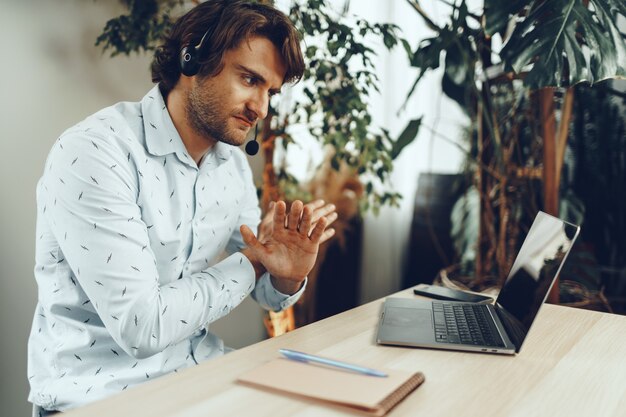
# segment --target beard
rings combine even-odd
[[[229,127],[228,122],[234,116],[245,118],[251,122],[256,120],[256,116],[246,109],[236,109],[230,112],[224,110],[224,104],[226,101],[215,90],[208,79],[200,82],[191,89],[188,94],[185,106],[187,118],[193,130],[198,134],[209,140],[219,141],[230,145],[237,146],[242,145],[245,141],[249,128],[237,128]]]

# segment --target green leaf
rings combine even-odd
[[[383,31],[383,41],[387,49],[391,49],[396,45],[398,41],[396,37],[391,33],[389,31],[385,31],[384,33]]]
[[[444,72],[442,79],[442,91],[449,97],[458,103],[463,110],[467,112],[467,105],[468,107],[467,98],[467,90],[468,84],[462,84],[460,85],[454,82],[450,77],[447,72]]]
[[[528,0],[484,0],[485,32],[490,36],[505,29],[509,22],[510,17],[517,14],[523,10],[531,2]]]
[[[448,48],[449,41],[446,36],[438,36],[422,40],[411,58],[411,66],[419,69],[423,72],[428,69],[435,69],[439,67],[440,56],[443,49]]]
[[[429,69],[437,69],[439,66],[441,52],[448,47],[448,39],[442,36],[438,36],[433,38],[424,39],[420,44],[414,53],[410,57],[411,66],[416,68],[419,70],[418,75],[407,95],[405,101],[402,106],[403,109],[414,92],[419,82]]]
[[[117,17],[108,21],[102,33],[97,37],[95,45],[102,46],[103,51],[111,49],[111,56],[122,54],[130,55],[129,53],[153,50],[160,39],[172,25],[169,15],[174,7],[183,3],[183,0],[123,0],[124,6],[128,9],[129,14]]]
[[[468,81],[469,71],[469,66],[473,63],[465,61],[462,50],[461,51],[458,43],[452,43],[446,52],[445,65],[445,72],[451,82],[457,85],[461,85]]]
[[[421,124],[422,118],[418,118],[410,121],[398,138],[393,144],[391,151],[391,159],[395,159],[407,145],[409,145],[416,137],[418,133]]]
[[[405,51],[407,55],[407,56],[411,56],[412,54],[411,46],[410,45],[406,39],[401,39],[401,42]]]
[[[476,244],[478,241],[480,233],[480,194],[475,186],[471,186],[455,203],[452,209],[450,218],[451,222],[450,236],[452,239],[454,247],[464,270],[468,270],[473,269],[473,264],[476,258]]]
[[[585,81],[592,83],[606,79],[626,76],[626,44],[616,25],[618,15],[625,16],[626,8],[621,0],[590,0],[587,8],[582,0],[549,0],[541,3],[530,11],[527,17],[518,23],[501,53],[507,68],[519,73],[532,64],[532,68],[524,81],[529,88],[537,88],[551,86],[572,85]],[[490,0],[491,5],[499,3],[499,0]]]

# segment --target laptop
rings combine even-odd
[[[382,344],[501,354],[515,354],[519,352],[535,319],[567,257],[581,228],[540,211],[536,216],[515,260],[507,278],[494,305],[434,300],[434,301],[400,298],[388,298],[384,303],[377,334],[377,343]]]

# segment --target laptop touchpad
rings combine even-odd
[[[431,328],[432,316],[432,310],[428,309],[393,307],[387,307],[385,310],[385,314],[383,322],[385,326],[421,328]]]

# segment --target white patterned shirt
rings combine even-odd
[[[246,256],[237,251],[245,246],[238,228],[245,223],[255,231],[260,221],[260,211],[250,168],[241,150],[219,142],[205,156],[198,167],[187,151],[171,120],[157,85],[139,103],[122,102],[100,111],[63,133],[53,146],[37,189],[36,263],[35,270],[39,296],[28,346],[28,377],[32,388],[28,400],[47,409],[64,411],[122,391],[133,385],[170,373],[224,353],[224,343],[208,330],[208,324],[227,314],[250,294],[266,309],[281,310],[297,302],[305,287],[291,297],[274,290],[267,272],[255,284],[255,271]]]

